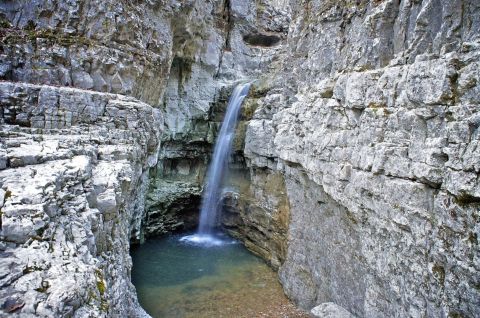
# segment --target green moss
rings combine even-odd
[[[445,282],[445,270],[443,266],[436,264],[432,267],[432,271],[435,278],[443,285]]]
[[[25,275],[36,271],[40,271],[44,270],[40,267],[36,266],[26,266],[23,271],[24,276]]]
[[[248,121],[252,119],[254,114],[254,113],[258,107],[258,104],[257,99],[247,99],[244,104],[241,110],[241,119],[245,121]]]
[[[368,105],[369,108],[376,109],[381,109],[386,107],[386,104],[384,103],[380,103],[370,102]]]
[[[352,224],[357,225],[358,223],[358,222],[353,213],[347,209],[346,211],[346,215],[348,219],[349,219]]]
[[[97,284],[97,288],[101,296],[102,296],[105,294],[106,290],[105,282],[104,281],[102,272],[100,270],[96,270],[95,272]]]
[[[104,294],[106,290],[106,289],[105,285],[103,281],[97,281],[97,287],[101,295],[105,295]]]
[[[249,97],[254,98],[258,98],[265,97],[271,89],[271,77],[267,75],[266,75],[261,77],[261,78],[251,85],[249,93]]]
[[[12,26],[9,20],[7,20],[4,16],[0,15],[0,28],[11,28]]]
[[[0,38],[3,44],[12,45],[28,42],[34,42],[38,39],[42,39],[48,41],[49,44],[54,44],[56,43],[65,46],[70,46],[75,44],[86,45],[91,45],[95,43],[92,40],[82,36],[78,36],[64,33],[58,30],[48,29],[44,29],[36,30],[34,27],[28,26],[24,29],[0,27]]]
[[[109,308],[109,305],[107,300],[105,296],[106,290],[106,286],[102,271],[98,269],[95,272],[97,289],[100,295],[100,310],[106,312],[107,312]]]
[[[108,302],[102,299],[100,307],[100,310],[104,312],[108,312],[109,307]]]
[[[480,199],[479,197],[475,197],[471,195],[464,192],[462,192],[457,196],[455,198],[455,202],[459,205],[463,207],[464,207],[468,205],[476,205],[480,206]]]

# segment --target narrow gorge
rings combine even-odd
[[[17,0],[3,0],[0,8],[0,317],[150,317],[140,305],[132,278],[132,249],[153,244],[157,238],[196,231],[209,164],[231,94],[238,83],[252,83],[243,103],[229,161],[229,183],[220,194],[221,215],[216,220],[222,229],[267,263],[275,272],[286,296],[297,306],[314,317],[480,317],[480,3],[476,0],[109,0]],[[272,317],[294,317],[275,312]]]

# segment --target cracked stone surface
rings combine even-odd
[[[128,250],[130,236],[138,236],[145,203],[140,193],[148,186],[148,171],[157,161],[164,118],[160,111],[131,97],[67,88],[7,82],[0,82],[0,98],[3,109],[3,120],[21,125],[1,125],[1,159],[5,164],[0,171],[1,203],[1,260],[2,264],[0,300],[3,312],[13,312],[11,316],[28,317],[65,317],[143,316],[144,312],[139,305],[129,277],[131,262]]]
[[[278,271],[286,294],[302,307],[322,315],[350,315],[360,317],[477,317],[480,312],[479,208],[480,200],[480,113],[480,6],[476,0],[404,0],[349,1],[314,0],[146,1],[134,5],[129,1],[39,1],[34,6],[28,1],[0,2],[0,209],[1,213],[0,272],[0,304],[2,312],[21,317],[38,316],[105,317],[144,316],[129,280],[131,263],[128,253],[129,243],[195,224],[192,201],[199,198],[208,159],[230,90],[238,79],[256,79],[242,116],[232,164],[239,176],[238,187],[225,192],[224,205],[229,212],[223,223]]]
[[[251,169],[252,177],[280,173],[284,176],[290,211],[287,254],[279,272],[286,293],[306,310],[323,303],[332,303],[359,317],[475,317],[480,311],[478,284],[480,280],[479,245],[480,159],[479,140],[478,62],[480,58],[479,25],[480,9],[475,1],[386,1],[300,1],[292,5],[293,16],[287,41],[289,45],[276,77],[263,79],[271,89],[258,102],[258,107],[246,130],[245,153]]]

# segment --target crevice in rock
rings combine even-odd
[[[243,39],[248,45],[262,47],[273,47],[279,44],[281,40],[281,39],[278,35],[264,34],[260,33],[256,33],[254,34],[248,34],[243,36]]]
[[[222,50],[221,49],[216,73],[215,75],[215,79],[219,78],[221,68],[223,63],[224,55],[225,51],[231,51],[231,32],[233,28],[233,23],[231,15],[230,0],[224,0],[223,5],[221,17],[221,23],[220,27],[225,31],[225,37]]]
[[[476,205],[480,206],[480,197],[477,197],[472,195],[465,192],[461,192],[459,195],[455,196],[455,202],[461,206]]]

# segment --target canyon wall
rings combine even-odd
[[[277,269],[286,294],[305,310],[326,302],[318,311],[339,306],[357,317],[475,317],[480,313],[479,214],[479,117],[480,6],[476,1],[418,0],[304,0],[100,1],[39,1],[32,5],[30,1],[5,1],[0,4],[0,212],[1,311],[16,316],[133,317],[146,315],[139,306],[130,279],[129,245],[149,237],[195,227],[204,175],[229,94],[238,80],[256,80],[243,108],[232,160],[232,176],[224,197],[225,213],[222,221],[228,231]]]
[[[128,246],[145,238],[195,226],[204,175],[212,147],[230,92],[237,81],[267,71],[286,35],[289,21],[285,1],[156,1],[42,1],[5,1],[0,4],[0,134],[0,250],[2,263],[0,305],[2,313],[15,316],[110,317],[147,316],[138,304],[130,276],[131,262]]]
[[[134,288],[130,281],[131,259],[129,255],[130,238],[138,242],[142,237],[147,191],[150,185],[150,172],[158,163],[161,141],[165,132],[164,121],[165,113],[160,107],[174,57],[195,55],[198,50],[193,43],[202,39],[197,33],[210,22],[203,17],[211,15],[204,3],[159,1],[134,4],[129,1],[36,1],[5,1],[0,4],[1,35],[0,56],[0,115],[1,135],[0,142],[1,280],[0,303],[2,314],[23,317],[125,317],[147,316],[138,303]],[[194,30],[178,30],[187,26],[174,16],[189,20]]]
[[[3,124],[0,132],[2,139],[0,179],[1,236],[1,296],[3,312],[15,313],[23,317],[77,317],[114,315],[127,316],[141,315],[142,311],[138,304],[130,278],[131,259],[128,253],[130,235],[138,235],[145,203],[143,193],[147,184],[149,167],[155,164],[158,155],[163,118],[159,111],[131,97],[68,88],[20,83],[0,82],[0,98],[3,108],[3,119],[18,125]]]
[[[247,128],[245,152],[252,174],[252,180],[282,174],[289,204],[288,251],[279,272],[286,294],[307,310],[320,303],[333,302],[359,317],[476,317],[480,312],[479,214],[480,194],[479,106],[480,6],[476,1],[291,1],[292,17],[285,54],[276,76],[265,79],[271,89],[262,100]],[[272,220],[279,209],[275,208],[264,215]]]

